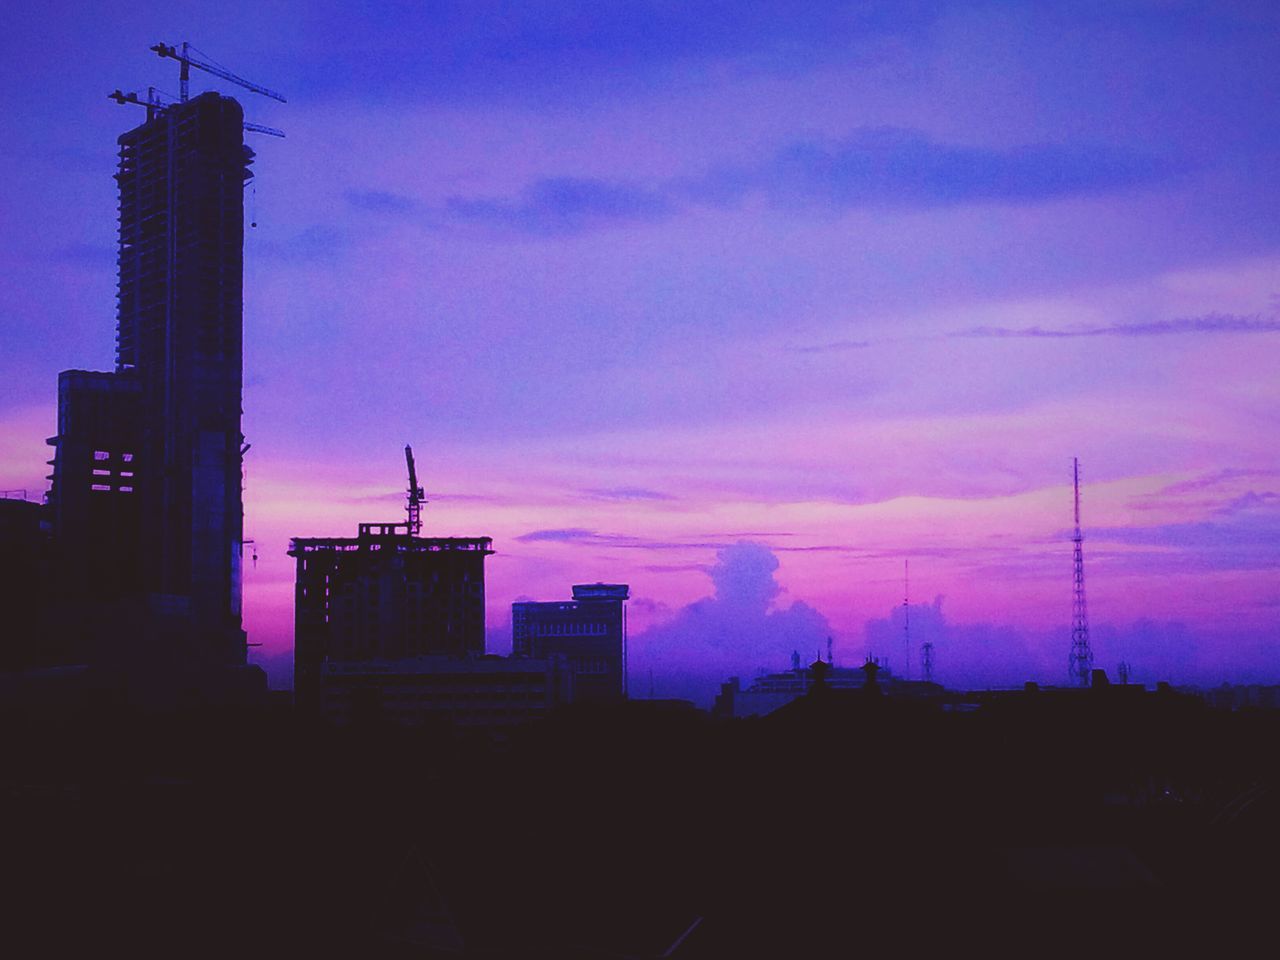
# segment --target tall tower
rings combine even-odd
[[[1069,674],[1071,682],[1080,686],[1088,686],[1090,682],[1093,660],[1089,637],[1082,548],[1083,539],[1080,518],[1080,486],[1078,457],[1073,462],[1074,502],[1074,516],[1075,524],[1073,540],[1074,549],[1073,605],[1072,640],[1069,658]]]
[[[119,137],[119,269],[116,372],[139,384],[141,416],[135,474],[141,519],[137,542],[142,591],[156,607],[189,624],[201,656],[218,665],[245,662],[245,640],[241,625],[240,561],[243,533],[241,420],[244,204],[242,194],[254,153],[243,142],[244,115],[237,100],[211,92],[153,113],[146,122]]]

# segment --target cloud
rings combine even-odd
[[[987,326],[976,327],[948,334],[955,338],[1011,338],[1056,339],[1091,337],[1137,337],[1208,333],[1269,333],[1280,332],[1280,317],[1263,317],[1259,314],[1245,315],[1211,313],[1200,317],[1178,318],[1144,323],[1099,325],[1070,328],[1044,328],[1036,326],[1018,328]]]
[[[677,498],[662,492],[640,487],[622,486],[610,488],[597,488],[584,490],[583,494],[592,499],[614,501],[671,501]]]
[[[709,704],[719,682],[734,674],[750,676],[762,668],[784,668],[793,649],[805,652],[822,648],[832,629],[825,616],[802,600],[783,606],[777,604],[783,590],[774,577],[780,563],[771,548],[759,543],[742,541],[719,549],[715,564],[706,571],[715,587],[713,595],[684,606],[670,619],[632,637],[629,651],[635,677],[649,670],[661,677],[660,693],[691,698]]]
[[[854,340],[844,339],[823,344],[795,347],[793,352],[804,353],[821,353],[844,352],[872,347],[872,341],[866,340]]]
[[[568,543],[597,540],[600,536],[594,531],[583,528],[565,528],[563,529],[551,529],[537,530],[514,537],[519,542],[563,542]]]
[[[866,655],[888,661],[891,669],[901,675],[905,670],[909,640],[912,680],[921,678],[921,647],[926,641],[933,644],[935,680],[953,688],[1015,687],[1031,680],[1056,679],[1036,650],[1033,640],[1011,626],[987,623],[961,624],[949,622],[943,610],[943,597],[937,596],[932,603],[910,604],[908,633],[906,611],[900,606],[893,607],[886,618],[868,620],[864,625]]]
[[[356,191],[346,192],[346,198],[349,204],[358,209],[378,213],[404,214],[417,210],[420,205],[414,198],[401,194],[378,190]]]
[[[970,147],[937,142],[916,131],[884,127],[862,128],[841,141],[802,141],[785,146],[759,166],[724,167],[682,185],[690,198],[713,205],[732,205],[752,196],[761,196],[777,207],[831,212],[863,207],[920,209],[969,203],[1033,203],[1072,195],[1101,193],[1157,179],[1167,174],[1167,165],[1153,156],[1101,145],[1031,144],[1002,149]]]
[[[796,4],[787,0],[687,0],[681,4],[652,0],[606,3],[573,0],[530,0],[517,4],[476,3],[472,0],[434,0],[429,4],[397,4],[393,10],[321,0],[307,8],[310,43],[331,45],[334,28],[362,44],[362,56],[336,60],[332,56],[299,58],[288,64],[298,86],[322,95],[358,91],[364,98],[431,100],[454,103],[493,100],[530,101],[541,105],[560,96],[580,100],[615,95],[671,79],[683,85],[700,77],[698,65],[709,62],[738,72],[794,72],[850,55],[852,45],[865,38],[922,35],[936,15],[936,1]]]
[[[761,200],[773,208],[804,215],[833,216],[857,208],[922,209],[971,203],[1027,204],[1068,196],[1105,192],[1157,179],[1167,174],[1166,165],[1151,156],[1098,145],[1035,144],[1003,149],[966,147],[936,142],[915,131],[890,128],[865,128],[840,141],[799,141],[783,146],[757,165],[720,166],[702,174],[647,185],[629,181],[565,176],[537,179],[513,196],[453,196],[432,214],[445,223],[478,225],[525,235],[558,236],[620,224],[660,222],[689,209],[737,207],[749,200]],[[349,201],[364,209],[407,214],[421,212],[412,200],[392,194],[368,192],[348,195]],[[854,341],[815,349],[856,348],[867,344]]]
[[[1132,527],[1109,527],[1090,529],[1090,540],[1113,543],[1166,548],[1154,556],[1144,554],[1130,559],[1149,569],[1152,562],[1165,569],[1221,570],[1280,569],[1280,495],[1270,491],[1250,491],[1218,507],[1205,520]]]
[[[991,623],[954,623],[945,616],[942,596],[930,603],[910,604],[912,676],[919,678],[921,645],[927,641],[934,643],[934,679],[954,689],[1016,688],[1029,680],[1051,685],[1066,684],[1070,631],[1066,622],[1055,628],[1033,631]],[[1224,672],[1236,675],[1256,673],[1267,661],[1256,639],[1246,634],[1215,638],[1199,633],[1184,623],[1142,617],[1127,623],[1096,622],[1090,631],[1095,667],[1105,669],[1113,681],[1122,662],[1130,667],[1130,682],[1153,684],[1159,680],[1215,682]],[[884,618],[865,622],[866,654],[888,659],[892,668],[900,671],[905,655],[904,611],[899,605]]]
[[[677,211],[672,201],[661,193],[636,184],[589,178],[558,177],[537,180],[525,188],[514,198],[452,197],[445,204],[443,214],[455,223],[473,224],[532,235],[563,235],[614,224],[656,222],[669,217]]]

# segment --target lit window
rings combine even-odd
[[[109,476],[112,471],[105,469],[94,469],[92,472],[94,476]]]
[[[132,462],[134,454],[127,452],[122,454],[122,460],[127,463]]]
[[[95,450],[94,455],[94,461],[104,461],[110,459],[110,453],[107,451]]]
[[[133,492],[132,486],[120,486],[119,491],[123,493],[129,493]]]
[[[108,485],[98,484],[94,484],[90,486],[92,491],[110,491],[111,487]]]

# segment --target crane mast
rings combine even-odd
[[[421,507],[425,500],[424,490],[418,483],[413,453],[410,445],[405,445],[405,454],[409,477],[407,504],[408,524],[410,536],[418,536],[421,531]]]

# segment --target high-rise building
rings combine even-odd
[[[625,633],[625,602],[629,597],[628,585],[596,583],[572,586],[573,600],[549,602],[516,601],[512,607],[513,655],[542,659],[565,657],[573,677],[574,699],[582,701],[605,700],[621,697],[626,694]]]
[[[243,141],[243,112],[236,100],[211,92],[149,113],[148,121],[120,136],[117,356],[115,373],[64,372],[60,377],[59,418],[50,501],[68,595],[92,599],[98,594],[127,595],[185,635],[187,658],[215,667],[244,664],[246,639],[241,626],[240,563],[243,537],[241,399],[242,376],[243,192],[253,154]]]
[[[485,649],[484,558],[493,552],[491,538],[425,538],[414,535],[408,523],[361,523],[356,538],[292,539],[288,553],[297,559],[295,606],[295,694],[300,708],[318,709],[324,664],[398,661],[430,655],[481,656]]]

